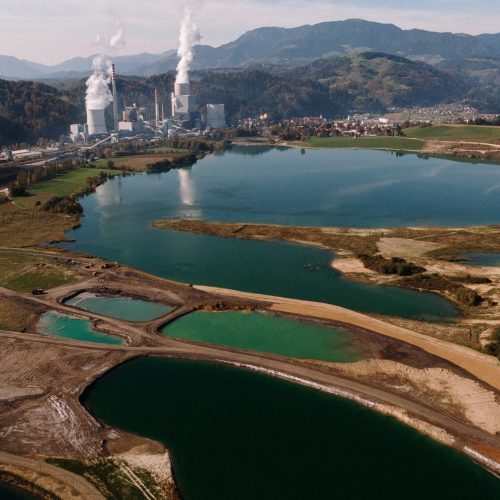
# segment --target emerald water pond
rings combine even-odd
[[[111,426],[163,442],[172,453],[175,478],[185,500],[205,499],[231,500],[260,499],[403,499],[491,499],[500,497],[500,481],[464,456],[389,418],[350,402],[304,387],[256,373],[219,365],[189,361],[148,358],[134,360],[118,367],[96,383],[83,395],[84,402],[97,417]]]
[[[230,151],[209,156],[188,169],[173,170],[160,174],[142,174],[110,180],[81,201],[85,211],[80,228],[68,233],[68,237],[77,240],[66,247],[123,263],[160,276],[180,281],[331,303],[359,311],[438,321],[457,317],[458,313],[451,303],[435,295],[388,287],[375,287],[346,280],[330,266],[332,254],[324,250],[279,242],[242,241],[150,228],[151,221],[163,218],[193,217],[216,221],[236,221],[323,226],[374,227],[484,224],[497,222],[500,208],[500,167],[494,165],[466,163],[434,158],[426,159],[413,155],[397,155],[386,152],[341,150],[309,150],[303,156],[298,149],[269,149],[235,148]]]
[[[123,344],[123,340],[117,337],[94,331],[89,320],[80,319],[51,312],[47,312],[41,316],[37,326],[38,331],[45,334],[65,338],[76,340],[109,344]]]
[[[324,327],[277,317],[268,316],[260,313],[224,312],[196,312],[182,317],[162,328],[162,334],[175,338],[276,354],[297,358],[339,362],[346,362],[357,361],[362,357],[355,347],[348,332],[331,327]]]
[[[66,301],[65,304],[80,308],[85,310],[115,318],[133,322],[142,322],[149,321],[167,314],[172,311],[174,307],[152,302],[125,297],[118,297],[102,295],[98,295],[91,293],[82,293]]]

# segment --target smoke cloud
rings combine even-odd
[[[118,28],[117,32],[110,38],[109,44],[112,49],[116,52],[117,51],[125,45],[124,36],[125,32],[125,28],[124,27],[120,25]]]
[[[194,56],[193,45],[200,40],[200,33],[198,24],[193,20],[193,10],[191,6],[186,6],[184,10],[184,14],[181,26],[181,30],[179,40],[180,43],[178,51],[178,56],[180,57],[180,61],[177,67],[177,74],[176,83],[189,83],[189,71],[190,71]]]
[[[114,100],[109,86],[111,82],[111,76],[112,70],[110,61],[99,56],[93,59],[93,66],[94,72],[87,81],[86,102],[86,108],[94,110],[99,109],[105,109]]]

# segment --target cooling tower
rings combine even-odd
[[[87,117],[88,131],[89,135],[104,134],[108,133],[105,121],[105,109],[87,109]]]
[[[176,81],[175,86],[175,95],[178,96],[186,96],[190,95],[190,83],[177,83]]]

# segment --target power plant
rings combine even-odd
[[[185,83],[176,82],[174,87],[175,91],[171,94],[172,110],[172,118],[173,122],[176,126],[186,130],[196,128],[201,128],[200,126],[196,127],[200,122],[197,108],[196,97],[192,95],[190,90],[191,88],[189,81]]]
[[[191,93],[190,71],[194,55],[193,49],[194,43],[200,39],[198,27],[192,20],[192,10],[186,9],[182,26],[178,54],[180,58],[175,85],[171,97],[171,117],[166,119],[160,92],[155,88],[153,106],[141,102],[142,106],[124,106],[122,115],[120,118],[115,65],[101,57],[96,57],[93,62],[94,71],[87,81],[86,101],[87,125],[76,124],[70,125],[70,137],[75,142],[97,139],[104,141],[107,134],[111,140],[119,140],[120,136],[132,136],[179,135],[199,133],[204,129],[208,130],[226,127],[225,109],[224,104],[209,104],[201,111],[196,96]],[[113,130],[110,134],[106,125],[106,110],[112,102]],[[146,115],[146,109],[154,109],[154,117]]]
[[[116,65],[112,64],[112,81],[113,103],[113,110],[114,130],[115,132],[119,130],[119,123],[118,106],[118,102],[116,82],[116,77],[115,66]]]
[[[89,135],[94,135],[107,134],[108,132],[105,120],[105,109],[91,109],[87,108],[87,129]]]
[[[225,108],[225,104],[207,104],[206,115],[206,129],[211,129],[226,128]]]

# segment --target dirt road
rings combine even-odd
[[[104,500],[104,496],[91,484],[84,478],[61,468],[48,464],[41,460],[36,460],[9,454],[4,452],[0,452],[0,468],[4,468],[20,475],[24,478],[33,482],[44,489],[56,494],[62,498],[81,498],[85,500]]]

